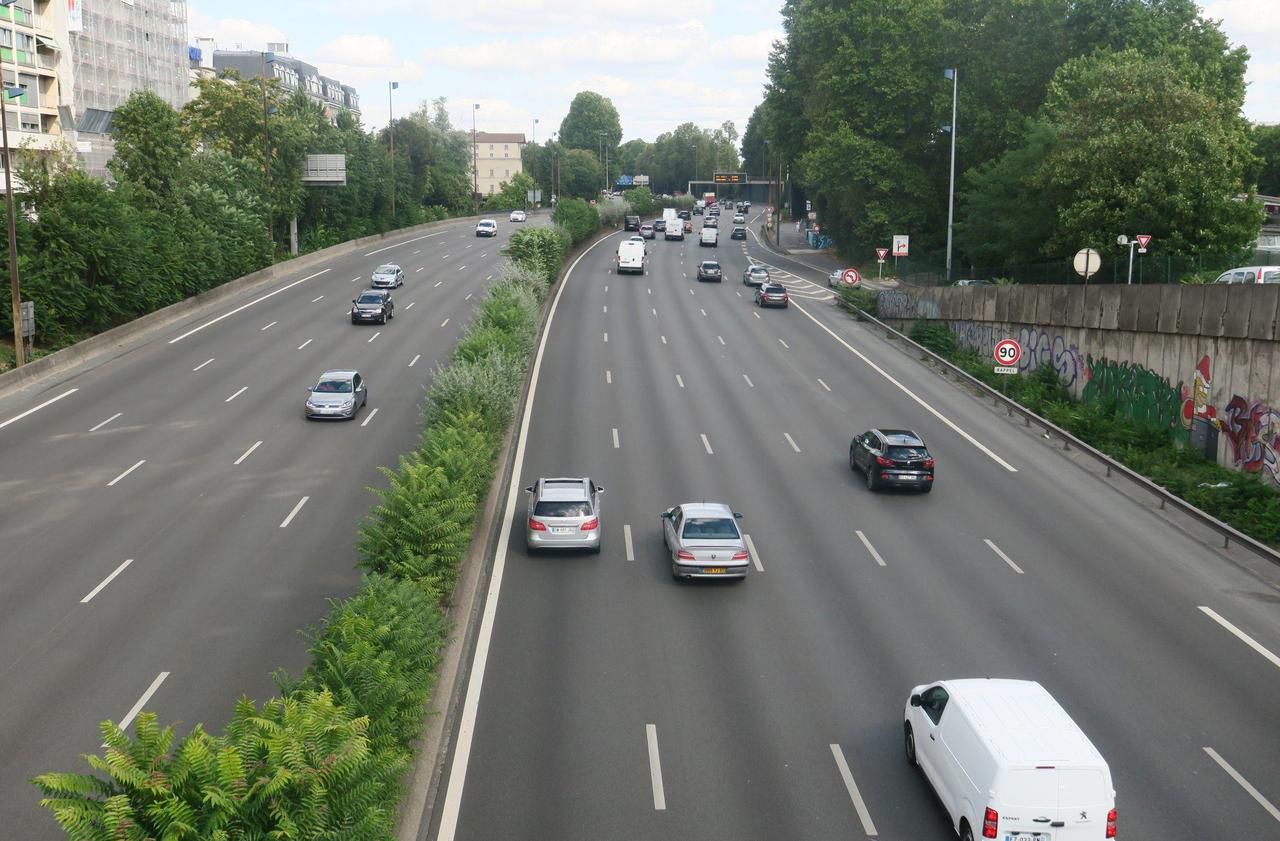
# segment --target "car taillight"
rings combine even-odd
[[[741,551],[736,553],[731,557],[735,561],[744,561],[749,559],[749,554],[745,551]]]
[[[931,457],[924,459],[923,466],[926,468],[932,469],[935,465],[935,460]]]
[[[982,832],[982,837],[987,838],[997,838],[998,813],[993,809],[988,806],[985,810]]]
[[[598,518],[593,518],[583,523],[580,528],[581,531],[591,531],[598,528]]]
[[[677,559],[684,560],[694,560],[694,556],[691,551],[683,550],[678,550],[677,555]]]
[[[1113,808],[1108,812],[1107,817],[1105,838],[1116,838],[1117,809]]]
[[[894,464],[893,460],[885,456],[880,455],[876,456],[876,464],[883,467],[890,467]]]
[[[540,521],[532,517],[530,517],[528,521],[528,526],[531,530],[540,531],[546,531],[547,529],[546,525]]]

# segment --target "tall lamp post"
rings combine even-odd
[[[539,122],[539,118],[534,118],[533,120],[531,136],[531,144],[536,146],[536,127]]]
[[[694,152],[694,164],[693,177],[691,180],[690,188],[697,182],[698,166],[698,148],[697,144],[691,144],[690,147]],[[689,192],[693,193],[692,188]]]
[[[559,184],[559,170],[558,161],[559,153],[558,132],[553,132],[551,137],[553,154],[552,181],[552,199],[551,203],[553,207],[557,203],[560,191]]]
[[[948,128],[951,138],[950,181],[948,207],[947,241],[946,254],[946,283],[950,284],[952,276],[952,246],[954,211],[955,165],[956,150],[958,85],[958,69],[950,68],[944,71],[944,77],[953,81],[953,110],[951,124]]]
[[[267,76],[268,64],[274,62],[274,55],[264,51],[261,55],[262,61],[262,70],[261,74],[262,82],[263,112],[264,144],[264,166],[266,186],[267,231],[271,242],[274,260],[275,246],[272,202],[271,200],[271,151],[269,125],[269,116],[271,112],[268,97],[268,80]]]
[[[396,213],[396,172],[394,146],[394,124],[392,98],[392,91],[398,88],[398,82],[391,81],[389,85],[388,97],[389,107],[389,117],[388,124],[390,155],[391,179],[391,200],[390,204],[393,227]]]
[[[16,227],[12,180],[12,150],[9,143],[7,128],[7,108],[0,104],[0,132],[4,149],[5,181],[5,192],[8,226],[8,251],[14,343],[15,367],[25,365],[25,348],[22,340],[20,287],[17,256]],[[15,86],[4,85],[4,101],[22,96],[24,91],[16,84],[18,80],[15,66]],[[10,7],[15,0],[4,0],[0,6]]]
[[[606,130],[598,130],[598,133],[600,141],[599,145],[602,151],[599,159],[605,164],[604,179],[604,193],[610,193],[608,158],[609,148],[605,140]]]
[[[473,156],[473,214],[478,215],[479,198],[478,183],[478,154],[476,138],[476,119],[475,115],[480,106],[478,103],[473,103],[473,123],[472,134]]]

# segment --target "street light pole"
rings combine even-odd
[[[472,129],[473,163],[473,215],[478,215],[479,198],[478,183],[478,150],[477,148],[475,114],[481,106],[477,103],[473,103],[473,125]]]
[[[954,207],[956,146],[957,124],[958,84],[958,69],[953,68],[946,70],[946,76],[953,80],[953,110],[950,130],[951,142],[950,179],[948,209],[946,267],[946,284],[950,284],[952,277],[952,254]]]
[[[5,171],[5,187],[8,227],[8,251],[14,342],[15,368],[25,364],[25,348],[22,341],[21,320],[21,302],[17,255],[16,227],[12,180],[12,150],[9,143],[7,128],[7,108],[0,105],[0,129],[4,149]],[[3,94],[4,101],[22,95],[22,89],[16,86],[12,88],[5,86]],[[18,77],[15,70],[15,84]]]
[[[531,145],[536,145],[536,127],[539,122],[539,118],[534,118],[533,120],[531,136]]]
[[[392,91],[398,88],[398,82],[389,82],[388,98],[389,106],[389,119],[388,124],[390,151],[391,181],[391,200],[390,204],[393,228],[395,223],[396,209],[396,172],[394,146],[394,125],[392,95]]]
[[[267,229],[272,248],[272,259],[274,260],[275,246],[272,203],[271,198],[271,185],[269,117],[268,87],[267,80],[268,52],[261,53],[262,67],[263,120],[264,132],[264,165],[266,184],[266,191]]]
[[[698,148],[697,144],[691,144],[691,148],[693,149],[695,162],[693,174],[693,178],[690,187],[697,183],[698,165]]]

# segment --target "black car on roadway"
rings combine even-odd
[[[678,217],[682,220],[691,220],[691,211],[686,209],[678,210]]]
[[[641,223],[639,215],[626,215],[624,218],[624,231],[638,231]]]
[[[737,226],[732,229],[730,237],[732,239],[747,240],[747,232],[745,227],[741,226]]]
[[[666,227],[666,223],[665,219],[655,219],[650,223],[656,232],[665,232]]]
[[[921,437],[913,431],[901,429],[871,429],[851,441],[849,453],[849,463],[852,470],[864,472],[868,489],[873,491],[883,486],[912,487],[926,493],[931,491],[934,480],[935,461]]]
[[[353,305],[350,311],[350,317],[353,324],[364,322],[375,322],[384,324],[393,317],[394,304],[392,300],[390,289],[366,289],[352,300]]]

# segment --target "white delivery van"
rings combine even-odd
[[[703,227],[701,230],[699,246],[707,246],[718,247],[718,228],[712,227]]]
[[[684,240],[684,221],[678,218],[673,218],[666,221],[664,232],[664,240]]]
[[[1109,767],[1095,747],[1054,698],[1038,682],[1003,679],[943,680],[913,688],[905,709],[904,734],[907,759],[920,767],[941,801],[962,841],[996,837],[1002,841],[1104,841],[1116,835],[1115,794]]]
[[[634,272],[643,273],[645,268],[646,252],[646,245],[643,241],[625,240],[619,243],[616,258],[616,268],[618,274]]]

